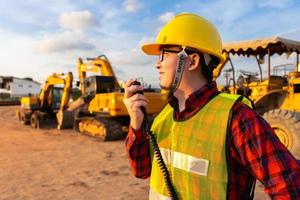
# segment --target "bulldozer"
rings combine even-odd
[[[248,41],[225,43],[223,49],[223,54],[225,54],[227,63],[230,63],[232,75],[231,77],[233,80],[230,85],[224,87],[227,92],[234,94],[241,94],[247,97],[253,101],[256,111],[263,116],[273,129],[280,140],[290,151],[296,158],[300,159],[300,68],[299,64],[300,42],[278,37],[270,37],[272,38],[259,39]],[[257,72],[241,71],[242,72],[237,81],[235,81],[235,69],[230,55],[235,55],[247,57],[254,57],[258,66]],[[275,54],[281,55],[285,53],[288,57],[291,53],[296,53],[296,63],[292,71],[280,75],[276,72],[279,66],[271,67],[271,57]],[[267,65],[266,75],[265,77],[261,66],[264,62],[266,56],[268,61]]]
[[[105,55],[101,55],[95,58],[87,58],[85,62],[80,57],[77,64],[79,79],[79,85],[83,96],[69,106],[68,111],[75,113],[74,126],[75,130],[81,133],[98,138],[103,141],[119,140],[124,138],[128,129],[129,121],[129,116],[126,108],[123,102],[124,90],[117,78],[109,61]],[[148,112],[151,116],[157,114],[167,103],[168,93],[162,93],[158,90],[150,88],[145,88],[144,93],[149,100],[148,108]],[[88,76],[87,73],[97,74]]]
[[[70,72],[66,74],[59,74],[55,73],[49,76],[46,81],[39,95],[40,96],[33,96],[31,95],[21,98],[21,108],[16,111],[18,119],[22,124],[26,125],[30,125],[34,128],[39,128],[48,120],[56,120],[56,112],[65,110],[68,106],[69,101],[71,93],[73,78],[72,72]],[[62,84],[65,87],[57,87]]]

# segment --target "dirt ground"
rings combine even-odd
[[[76,133],[72,130],[57,130],[53,127],[48,129],[36,130],[18,123],[15,114],[16,106],[0,106],[0,200],[70,200],[68,199],[80,200],[86,199],[93,200],[146,200],[148,196],[148,180],[143,180],[134,178],[130,170],[124,146],[124,141],[108,142],[103,143],[94,138]],[[264,195],[260,185],[258,185],[256,191],[255,200],[270,199]]]

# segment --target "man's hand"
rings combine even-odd
[[[125,92],[123,101],[128,111],[130,118],[130,125],[134,130],[138,130],[141,128],[144,116],[140,108],[142,106],[146,108],[148,100],[147,101],[146,97],[142,94],[137,93],[135,92],[143,90],[143,87],[138,85],[132,85],[132,83],[137,79],[131,79],[126,82],[125,87]]]

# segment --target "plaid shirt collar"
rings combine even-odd
[[[208,102],[219,93],[216,82],[212,81],[213,82],[209,82],[199,89],[197,90],[189,96],[185,103],[185,109],[179,113],[179,109],[178,100],[173,94],[169,99],[169,103],[173,108],[175,112],[174,111],[174,116],[175,120],[181,120],[179,121],[185,120],[191,117],[195,113],[199,110]]]

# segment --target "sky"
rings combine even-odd
[[[213,23],[219,31],[223,42],[227,42],[277,36],[300,41],[300,0],[237,0],[233,1],[225,0],[166,0],[162,1],[154,0],[149,1],[139,0],[87,0],[83,1],[73,0],[53,0],[49,1],[35,0],[12,0],[8,1],[0,0],[1,19],[0,24],[0,76],[30,77],[42,84],[51,73],[62,73],[73,72],[76,81],[78,78],[76,65],[78,58],[95,57],[103,54],[107,56],[113,67],[119,80],[125,81],[131,78],[140,78],[147,83],[157,87],[158,75],[154,65],[156,57],[144,55],[140,49],[141,44],[154,41],[161,27],[175,15],[184,12],[191,12],[203,16]],[[241,59],[237,58],[232,62],[242,65],[250,71],[256,71],[257,67],[253,66],[253,60],[248,64]],[[295,62],[295,55],[291,55],[287,61],[285,57],[275,57],[274,63],[279,64]]]

